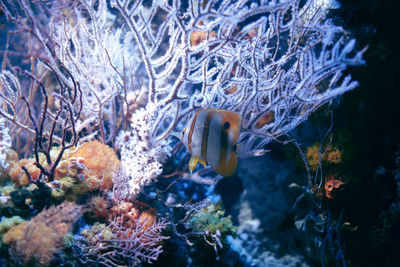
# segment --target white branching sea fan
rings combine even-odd
[[[7,17],[17,23],[25,24],[33,41],[27,49],[35,60],[31,66],[41,66],[42,72],[36,71],[39,78],[46,72],[53,71],[60,81],[73,87],[72,81],[80,86],[83,105],[75,126],[81,137],[81,141],[97,138],[104,142],[115,144],[118,136],[128,137],[117,141],[122,152],[122,167],[129,186],[126,195],[136,195],[140,188],[154,180],[161,171],[163,152],[167,153],[168,140],[172,132],[181,131],[189,117],[201,108],[216,108],[239,112],[243,118],[240,139],[240,155],[246,154],[255,155],[261,154],[266,144],[283,135],[301,123],[316,109],[333,98],[355,88],[358,83],[342,73],[348,66],[363,64],[362,55],[365,50],[355,51],[355,40],[351,39],[342,27],[337,26],[326,16],[328,9],[335,7],[334,1],[267,0],[255,1],[246,0],[230,1],[167,1],[87,0],[43,2],[37,1],[1,1],[2,9]],[[32,127],[26,123],[26,115],[19,116],[17,107],[23,105],[7,79],[18,81],[17,75],[4,70],[0,82],[0,114],[20,128],[33,132]],[[23,89],[18,86],[18,95],[24,95]]]

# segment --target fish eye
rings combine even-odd
[[[231,128],[230,127],[230,123],[229,122],[225,122],[224,124],[224,128],[227,129]]]

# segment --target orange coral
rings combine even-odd
[[[108,215],[108,205],[107,201],[103,198],[99,196],[93,196],[88,202],[86,206],[87,208],[86,216],[90,218],[91,219],[98,221],[104,221],[107,219]]]
[[[68,202],[64,202],[58,206],[54,206],[41,212],[29,221],[13,227],[3,236],[3,243],[10,245],[9,253],[11,254],[9,258],[11,262],[9,262],[10,266],[48,266],[53,258],[55,253],[62,249],[63,245],[63,238],[67,233],[71,231],[73,225],[80,215],[82,211],[81,207],[74,203]]]
[[[8,231],[3,237],[2,240],[4,244],[8,245],[19,240],[24,237],[23,236],[24,232],[23,232],[27,223],[26,221],[18,225],[11,227]]]
[[[28,171],[31,177],[34,181],[38,180],[40,176],[40,169],[36,167],[34,159],[21,159],[20,161],[12,166],[9,172],[9,175],[12,180],[19,186],[27,186],[30,182],[25,172],[22,168],[24,166]]]
[[[155,210],[150,207],[146,204],[140,201],[128,202],[122,201],[122,202],[110,209],[110,213],[109,220],[114,221],[118,224],[123,226],[125,228],[134,230],[137,224],[142,225],[144,231],[153,225],[156,221],[156,217]],[[126,237],[130,237],[130,233],[129,235]]]
[[[61,160],[57,167],[55,171],[55,179],[58,180],[68,176],[69,177],[77,178],[83,171],[85,169],[84,160],[82,157],[70,157],[67,159]]]
[[[321,152],[324,152],[324,153],[320,159],[320,143],[316,144],[307,148],[306,156],[308,164],[309,164],[311,169],[315,171],[320,161],[325,161],[325,162],[337,164],[341,161],[341,158],[342,152],[336,148],[334,148],[331,146],[325,148],[325,152],[322,150]]]
[[[251,43],[252,39],[252,38],[256,36],[258,32],[257,31],[256,29],[253,29],[249,31],[247,35],[245,35],[243,39],[248,40],[246,39],[250,40]]]
[[[329,177],[325,177],[325,182],[324,186],[325,190],[325,197],[331,199],[332,197],[332,192],[336,189],[337,189],[343,185],[344,185],[344,183],[339,177],[337,180],[335,176],[327,176]]]
[[[4,180],[8,178],[8,173],[14,165],[18,163],[18,156],[17,152],[11,149],[9,149],[6,154],[6,163],[8,163],[8,167],[3,169],[4,168],[0,167],[0,181]]]
[[[79,146],[75,151],[70,154],[70,157],[81,158],[86,169],[82,171],[85,177],[86,178],[91,177],[97,179],[99,183],[91,182],[96,186],[101,186],[101,190],[107,190],[112,188],[112,176],[118,169],[120,165],[120,162],[116,154],[112,148],[98,141],[90,141]]]

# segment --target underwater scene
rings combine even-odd
[[[396,38],[400,24],[394,1],[360,0],[0,0],[0,266],[259,266],[263,267],[354,266],[400,266],[400,89],[400,55]]]

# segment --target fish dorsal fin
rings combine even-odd
[[[224,160],[220,160],[219,162],[209,162],[212,168],[215,172],[224,176],[230,176],[234,174],[236,170],[238,163],[237,157],[235,153],[231,151],[230,156],[228,161]]]

